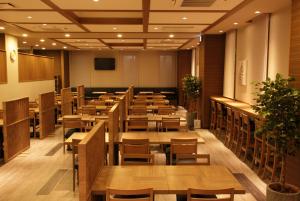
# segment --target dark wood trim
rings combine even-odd
[[[81,24],[129,24],[138,25],[143,24],[143,19],[141,18],[78,18],[78,22]]]
[[[143,46],[143,43],[127,43],[123,42],[125,43],[106,43],[110,46]]]
[[[150,0],[143,0],[142,4],[143,10],[143,32],[146,33],[148,32],[149,18],[150,4]]]
[[[102,39],[98,38],[98,40],[110,49],[114,49],[104,41]]]
[[[61,44],[66,45],[64,46],[68,46],[73,48],[78,49],[77,47],[69,44],[65,42],[60,41],[54,38],[49,38],[49,39]]]

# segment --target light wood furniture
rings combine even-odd
[[[65,154],[65,137],[66,129],[80,129],[81,132],[83,130],[85,126],[82,121],[81,118],[82,117],[74,116],[67,117],[69,116],[64,116],[62,122],[63,130],[62,128],[63,132],[63,151]]]
[[[67,115],[72,115],[73,113],[73,98],[71,90],[71,88],[65,88],[61,89],[61,114],[62,116]]]
[[[53,134],[55,130],[55,107],[56,109],[55,102],[55,96],[54,92],[50,92],[48,93],[40,94],[39,97],[39,121],[40,127],[39,131],[40,139],[42,139],[48,136],[49,134]]]
[[[130,200],[135,201],[154,201],[153,189],[151,188],[147,188],[149,189],[128,190],[112,189],[107,189],[106,194],[106,201],[126,201]]]
[[[236,154],[239,146],[240,132],[241,123],[240,116],[240,112],[238,111],[234,111],[234,120],[233,124],[235,125],[233,127],[232,142],[230,147]]]
[[[130,130],[136,130],[136,129],[140,130],[144,130],[148,131],[149,127],[148,129],[148,118],[143,116],[139,117],[138,116],[134,117],[129,117],[128,121],[125,123],[127,123],[126,126],[126,132]]]
[[[195,189],[189,188],[187,194],[187,201],[233,201],[234,199],[234,190],[233,188],[223,189],[212,190],[202,189]],[[222,197],[220,198],[216,197],[216,195],[222,195]],[[202,199],[201,197],[202,194]],[[224,196],[225,194],[225,198]]]
[[[176,110],[175,108],[165,107],[158,107],[158,115],[168,115],[175,114]]]
[[[225,131],[225,124],[226,124],[225,120],[225,116],[223,110],[222,104],[221,103],[217,103],[216,106],[217,106],[216,115],[217,119],[216,120],[216,133],[220,138],[223,134],[224,129]]]
[[[79,201],[87,201],[92,199],[92,193],[91,189],[95,179],[99,173],[104,168],[106,151],[105,148],[105,129],[104,120],[95,125],[93,128],[78,145],[78,149],[79,171]],[[95,156],[98,158],[95,160]]]
[[[107,189],[119,189],[132,190],[144,188],[153,188],[154,193],[161,194],[186,194],[188,188],[196,188],[217,189],[234,188],[234,193],[245,193],[244,187],[240,184],[226,167],[213,165],[209,166],[189,165],[169,166],[152,165],[154,166],[108,166],[102,167],[102,171],[97,173],[99,174],[89,180],[94,180],[91,191],[94,195],[104,195]]]
[[[173,138],[172,140],[171,138],[170,155],[170,164],[173,165],[177,165],[183,162],[184,165],[189,164],[209,165],[210,165],[210,158],[209,154],[198,154],[197,151],[197,146],[198,142],[197,138],[185,139],[179,139]],[[200,161],[202,162],[197,161],[198,158],[205,159],[205,161],[204,162]],[[173,156],[174,158],[175,156],[175,162],[174,160]]]
[[[180,117],[174,117],[170,116],[168,117],[162,117],[161,126],[161,130],[166,131],[171,130],[175,130],[179,131],[180,129]]]
[[[123,138],[122,140],[121,153],[121,165],[152,165],[154,162],[154,155],[150,153],[149,139],[127,139]]]
[[[96,106],[94,105],[82,105],[81,107],[81,111],[82,115],[96,115]]]
[[[111,108],[108,114],[109,120],[108,119],[109,129],[109,149],[108,147],[109,153],[109,165],[117,165],[118,163],[118,150],[115,146],[115,143],[118,141],[119,137],[119,127],[120,123],[119,122],[120,112],[120,108],[119,103],[117,103]]]
[[[81,86],[77,86],[77,110],[83,106],[85,105],[85,90],[84,85],[79,85]]]
[[[134,100],[133,103],[134,106],[146,106],[147,104],[147,102],[143,100]]]
[[[7,72],[6,57],[6,51],[2,50],[0,50],[0,84],[7,83]]]
[[[151,95],[135,95],[134,98],[146,97],[148,99],[164,99],[167,97],[164,95],[155,94]]]
[[[250,148],[254,146],[252,145],[251,140],[251,134],[250,121],[249,116],[245,114],[241,114],[241,120],[240,141],[240,145],[239,158],[244,152],[244,155],[243,160],[245,161],[247,157],[247,154]]]
[[[234,123],[234,114],[231,108],[229,107],[225,108],[227,109],[226,126],[225,143],[224,142],[225,146],[229,147],[232,142],[233,131]]]
[[[280,172],[281,174],[281,161],[280,157],[277,152],[276,147],[276,146],[272,144],[272,143],[268,141],[270,139],[268,139],[266,143],[266,155],[264,169],[263,173],[263,177],[265,177],[267,172],[269,172],[271,175],[271,182],[274,181],[275,177],[276,177],[276,173]]]
[[[29,97],[10,101],[3,102],[3,139],[4,157],[4,161],[7,162],[17,156],[17,155],[30,147],[30,134],[29,123],[30,125],[29,118]]]
[[[130,114],[133,115],[145,115],[147,114],[147,110],[146,106],[140,105],[136,105],[131,107],[131,111]]]
[[[81,140],[73,139],[72,142],[72,162],[73,178],[73,191],[75,191],[75,186],[76,174],[77,176],[77,185],[79,181],[79,173],[78,156],[78,144],[79,144]]]

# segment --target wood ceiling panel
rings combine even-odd
[[[85,32],[81,28],[74,24],[16,24],[19,26],[28,30],[35,32]]]
[[[164,43],[163,44],[151,43],[149,43],[148,41],[147,46],[158,47],[178,47],[182,45],[183,44],[178,44]]]
[[[142,12],[85,12],[79,11],[81,12],[74,12],[75,15],[79,17],[88,18],[142,18]]]
[[[58,13],[53,11],[43,11],[45,12],[39,11],[1,11],[0,14],[0,19],[1,19],[8,22],[25,23],[70,23],[70,21]],[[33,17],[29,19],[28,16],[29,16]]]
[[[152,43],[150,44],[161,43],[169,43],[180,44],[184,43],[189,39],[149,39],[147,40],[149,44]]]
[[[77,47],[101,47],[106,46],[104,44],[100,43],[67,43],[67,44]]]
[[[90,24],[86,25],[83,25],[92,32],[114,32],[118,33],[123,32],[142,32],[143,30],[143,26],[141,25],[103,25]],[[116,30],[113,28],[117,28]]]
[[[145,48],[142,46],[114,46],[111,48],[115,49],[119,49],[120,50],[124,49],[129,50],[140,50]]]
[[[95,39],[56,39],[59,41],[67,43],[73,43],[77,42],[84,43],[99,43],[99,40]]]
[[[148,31],[151,32],[185,32],[200,32],[202,31],[210,25],[150,25],[147,27],[149,27]]]
[[[109,43],[123,43],[121,42],[126,43],[142,43],[143,41],[143,39],[103,39],[104,42]]]
[[[245,0],[226,0],[228,1],[222,0],[216,0],[211,6],[207,7],[181,7],[181,5],[183,0],[172,1],[170,0],[169,1],[165,0],[164,1],[160,0],[151,0],[151,10],[230,10],[236,6],[244,1]]]
[[[206,13],[186,12],[150,12],[150,16],[149,21],[150,24],[160,23],[171,24],[210,24],[214,22],[223,16],[225,13],[220,12],[210,13]],[[184,17],[188,18],[186,20],[182,19]]]
[[[91,0],[72,0],[71,4],[70,1],[64,0],[53,0],[51,1],[60,7],[60,8],[65,9],[81,9],[92,10],[96,9],[109,10],[141,10],[142,8],[142,1],[140,0],[101,0],[97,2],[95,2]]]
[[[4,8],[7,9],[51,9],[47,5],[43,3],[39,0],[1,0],[0,3],[9,3],[13,5],[15,7],[8,8]]]

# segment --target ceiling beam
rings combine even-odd
[[[143,23],[143,19],[141,18],[79,18],[78,21],[79,23],[84,24],[130,24],[139,25]]]
[[[98,39],[98,40],[110,49],[113,49],[111,46],[101,39]]]
[[[53,41],[54,41],[59,44],[63,44],[64,46],[68,46],[76,49],[80,49],[77,47],[64,42],[58,40],[53,38],[48,38]]]
[[[142,4],[143,10],[143,31],[144,33],[148,32],[149,18],[150,4],[150,0],[143,0]]]
[[[144,49],[147,49],[147,39],[143,39],[143,43]]]
[[[107,44],[113,47],[114,46],[143,46],[143,43],[109,43]]]
[[[85,27],[78,21],[80,19],[77,16],[70,12],[65,10],[60,9],[59,7],[50,0],[39,0],[41,1],[47,5],[55,11],[59,13],[72,22],[78,26],[82,29],[87,32],[91,32]]]

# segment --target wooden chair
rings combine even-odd
[[[233,201],[234,199],[234,190],[233,188],[223,189],[214,190],[200,189],[195,189],[189,188],[187,194],[187,201]],[[217,195],[224,195],[227,197],[222,196],[222,198],[217,198]]]
[[[264,169],[263,174],[263,178],[265,178],[267,172],[271,173],[271,182],[273,182],[276,176],[276,174],[278,171],[282,172],[280,171],[281,167],[281,160],[278,154],[277,153],[276,146],[272,144],[269,140],[267,140],[266,145],[266,155]]]
[[[133,105],[138,106],[146,106],[147,104],[148,103],[144,100],[134,100],[133,103]]]
[[[215,101],[211,100],[211,109],[210,124],[210,128],[211,132],[215,132],[216,126],[216,121],[217,123],[216,118],[216,105]]]
[[[243,160],[245,161],[247,157],[247,154],[250,148],[253,147],[251,143],[251,135],[250,120],[248,115],[244,114],[241,115],[242,120],[242,124],[240,132],[240,144],[239,157],[241,157],[242,153],[244,153],[244,157]]]
[[[65,154],[65,137],[66,129],[79,129],[81,133],[83,130],[85,125],[83,123],[81,119],[81,117],[63,117],[62,125],[63,127],[63,151]]]
[[[3,111],[4,110],[0,109],[0,119],[3,119]]]
[[[72,161],[73,163],[72,167],[73,171],[73,191],[75,191],[75,179],[76,181],[75,173],[77,176],[77,185],[79,182],[79,174],[78,157],[78,144],[79,144],[81,140],[75,139],[73,139],[72,142]]]
[[[158,110],[158,114],[161,115],[170,115],[175,113],[176,111],[176,109],[169,107],[160,107],[159,105]]]
[[[147,130],[147,131],[149,130],[148,123],[148,117],[143,117],[144,116],[140,117],[129,117],[129,119],[127,123],[126,130],[126,131],[138,129],[139,130]]]
[[[147,114],[147,110],[146,106],[132,106],[131,110],[131,114],[134,115],[146,115]]]
[[[153,101],[153,105],[157,105],[158,106],[162,105],[166,105],[166,104],[165,100],[161,99],[162,100],[156,100],[158,99],[154,100]]]
[[[152,165],[154,162],[154,155],[150,153],[149,139],[123,139],[122,141],[121,154],[121,165]]]
[[[81,107],[81,112],[84,116],[84,114],[91,115],[96,115],[96,106],[94,105],[85,105]]]
[[[123,201],[121,200],[127,201],[131,200],[136,201],[154,201],[153,189],[151,188],[147,188],[149,189],[130,190],[126,190],[108,189],[106,191],[106,201]]]
[[[170,154],[170,164],[173,165],[178,165],[182,164],[185,165],[189,164],[206,165],[210,165],[210,155],[208,154],[198,154],[197,151],[197,139],[171,139]],[[205,161],[199,161],[196,159],[205,159]],[[175,162],[174,159],[173,159],[175,156]]]
[[[241,124],[240,115],[239,111],[234,111],[234,118],[233,127],[232,142],[230,147],[232,151],[233,150],[236,153],[238,149],[239,145],[240,131]]]
[[[162,131],[166,130],[164,131],[173,130],[180,130],[180,117],[163,117],[162,120],[161,125],[161,129]]]
[[[232,139],[233,129],[234,115],[232,109],[229,107],[227,107],[227,118],[226,122],[227,124],[226,128],[225,141],[225,146],[229,147],[229,146],[231,143]]]
[[[220,137],[222,137],[223,132],[225,129],[226,120],[225,119],[225,115],[223,111],[222,104],[220,103],[215,104],[217,105],[217,109],[216,113],[217,118],[216,127],[216,134]]]

